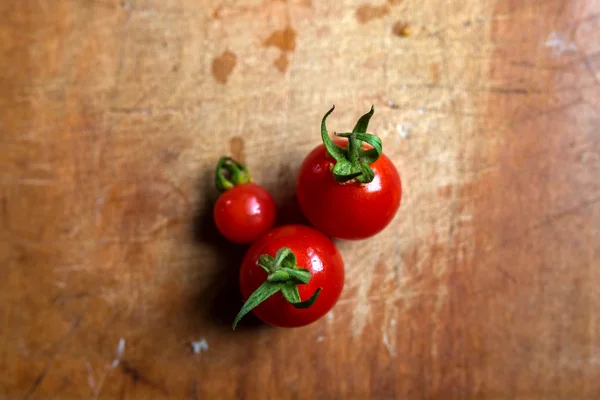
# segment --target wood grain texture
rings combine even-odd
[[[234,2],[134,0],[25,0],[0,4],[0,266],[0,399],[395,399],[596,399],[600,397],[600,60],[600,4],[595,0],[504,1],[478,0],[372,1],[248,0]],[[331,130],[346,130],[372,103],[377,108],[370,129],[382,137],[386,154],[399,166],[405,189],[402,207],[392,224],[377,237],[361,243],[339,242],[347,267],[346,287],[338,306],[320,322],[295,330],[270,329],[250,318],[234,333],[229,325],[241,303],[236,284],[236,268],[245,248],[226,245],[210,224],[213,167],[220,154],[232,154],[248,163],[256,180],[271,190],[281,209],[280,222],[301,221],[294,200],[294,175],[304,155],[318,143],[319,120],[332,103],[338,107],[328,122]],[[410,28],[410,37],[394,34],[399,23]]]

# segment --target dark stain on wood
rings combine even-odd
[[[226,84],[237,63],[237,56],[232,52],[227,50],[219,56],[214,59],[212,65],[212,74],[216,81],[222,84]]]
[[[431,69],[432,81],[434,85],[437,85],[439,83],[440,77],[440,65],[437,63],[435,63],[431,65]]]
[[[263,43],[265,47],[275,47],[284,52],[291,52],[295,51],[296,45],[296,32],[291,26],[287,26],[283,29],[274,31]]]
[[[246,160],[245,153],[245,143],[243,138],[239,136],[234,136],[229,141],[229,148],[232,158],[240,163],[245,164]]]
[[[277,47],[281,52],[280,56],[272,63],[280,72],[284,73],[287,69],[289,65],[289,60],[288,53],[294,52],[296,47],[296,41],[297,35],[295,30],[291,26],[287,26],[283,29],[274,31],[262,44],[266,47]]]
[[[411,35],[411,30],[408,24],[402,21],[398,21],[393,25],[392,29],[392,33],[396,36],[401,37],[407,37]]]
[[[365,24],[373,20],[382,18],[391,12],[387,4],[379,6],[373,6],[368,4],[364,4],[359,6],[357,10],[355,15],[358,22],[362,24]]]
[[[289,60],[287,54],[282,52],[278,58],[273,62],[273,64],[280,72],[284,73],[287,69],[289,64]]]
[[[217,20],[221,19],[222,15],[221,17],[222,6],[218,6],[214,11],[212,14],[213,19]]]

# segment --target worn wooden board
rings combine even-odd
[[[461,0],[391,1],[203,1],[26,0],[0,4],[0,322],[0,398],[61,399],[276,399],[402,398],[479,399],[600,398],[600,351],[600,3],[594,0],[506,1]],[[346,288],[338,305],[325,319],[296,330],[269,329],[249,319],[235,334],[228,327],[240,302],[235,283],[236,267],[244,248],[228,246],[210,227],[212,167],[220,155],[229,153],[245,161],[280,204],[282,222],[299,220],[293,200],[295,172],[304,154],[317,144],[320,118],[333,102],[338,107],[330,119],[331,130],[347,129],[373,103],[377,109],[370,129],[383,138],[385,151],[400,169],[405,188],[402,208],[393,223],[379,236],[361,243],[338,243],[348,266]]]

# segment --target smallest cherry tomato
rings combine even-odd
[[[243,165],[228,157],[222,157],[217,164],[215,182],[218,189],[223,192],[216,202],[213,211],[213,217],[216,225],[221,234],[234,243],[244,244],[253,242],[258,237],[270,229],[274,225],[276,210],[275,204],[271,196],[264,188],[251,182],[251,178],[248,171]],[[229,172],[229,180],[223,174],[223,168]]]

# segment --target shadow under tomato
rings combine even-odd
[[[190,306],[192,316],[201,318],[202,322],[212,323],[221,328],[231,331],[231,326],[243,303],[239,285],[239,269],[244,255],[249,246],[229,242],[220,234],[213,220],[212,207],[219,195],[217,190],[202,183],[213,181],[213,171],[207,171],[204,175],[199,188],[201,196],[205,198],[205,207],[196,211],[192,226],[192,237],[195,244],[212,247],[215,251],[216,257],[215,265],[204,266],[199,264],[198,268],[210,268],[211,272],[208,276],[211,281],[201,284],[205,289],[197,293],[192,299]],[[241,320],[236,330],[253,329],[269,326],[250,313]]]
[[[278,209],[278,213],[276,218],[276,222],[275,226],[279,226],[291,224],[296,224],[303,225],[312,226],[308,220],[304,215],[301,210],[296,197],[294,193],[293,195],[286,196],[282,202],[283,206]]]
[[[282,164],[279,168],[276,186],[266,188],[274,197],[278,206],[275,226],[279,226],[291,224],[311,225],[302,212],[296,197],[296,173],[289,164]]]

